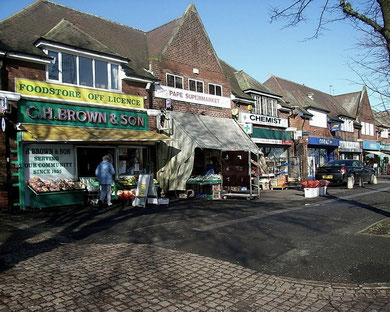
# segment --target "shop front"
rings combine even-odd
[[[307,158],[308,178],[313,179],[315,178],[315,174],[316,168],[325,165],[329,161],[335,159],[336,154],[336,150],[339,146],[339,140],[335,139],[316,137],[309,137],[308,139]]]
[[[76,204],[82,204],[85,200],[88,192],[98,192],[98,185],[95,175],[95,170],[104,155],[110,155],[116,172],[115,176],[118,182],[124,179],[134,186],[138,173],[155,173],[155,143],[164,140],[170,140],[166,136],[149,131],[149,124],[147,112],[139,110],[135,111],[127,109],[63,104],[25,100],[21,100],[18,104],[18,121],[20,125],[17,142],[19,191],[19,203],[22,210],[27,207],[38,208]]]
[[[379,174],[379,169],[381,161],[382,154],[385,155],[384,153],[380,152],[380,148],[381,146],[379,142],[371,141],[363,141],[363,162],[367,165],[375,169]]]
[[[390,143],[381,143],[380,148],[381,152],[384,154],[382,158],[382,161],[380,165],[381,173],[384,174],[390,175]]]
[[[359,160],[361,159],[362,151],[361,147],[359,142],[345,141],[340,141],[339,144],[339,159],[352,159]]]
[[[262,179],[273,178],[284,182],[289,179],[300,179],[298,162],[290,157],[290,149],[293,144],[290,131],[284,131],[288,126],[288,120],[283,118],[247,113],[240,113],[240,121],[246,131],[250,136],[253,142],[257,145],[264,156],[267,167],[267,172]],[[274,186],[278,186],[278,183],[274,182]]]
[[[166,118],[170,121],[171,127],[170,132],[173,140],[159,145],[158,156],[159,169],[158,174],[158,179],[162,188],[166,192],[188,192],[188,196],[201,196],[215,199],[219,199],[233,191],[242,191],[246,193],[241,195],[256,196],[258,189],[253,189],[252,170],[255,175],[256,169],[252,167],[252,160],[255,168],[259,162],[259,151],[257,147],[234,120],[227,118],[221,118],[175,112],[169,112]]]

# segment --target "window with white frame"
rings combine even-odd
[[[278,115],[278,104],[276,99],[271,98],[259,95],[253,94],[252,97],[256,102],[254,112],[256,114],[271,116],[277,117]]]
[[[204,91],[204,85],[203,81],[192,79],[188,79],[188,89],[191,91],[203,93]]]
[[[179,88],[179,89],[183,89],[183,77],[175,75],[170,74],[166,74],[166,83],[168,87]]]
[[[354,132],[353,120],[344,117],[340,117],[340,119],[344,122],[342,123],[341,124],[341,131],[350,132]]]
[[[364,135],[374,136],[374,124],[365,122],[360,123],[362,124],[362,128],[361,133]]]
[[[389,130],[387,129],[385,129],[381,131],[381,138],[389,138]]]
[[[209,94],[215,95],[218,96],[222,96],[222,86],[220,85],[209,83],[208,86],[209,90]]]
[[[327,114],[323,112],[315,110],[309,109],[308,108],[308,112],[312,114],[313,116],[309,121],[310,126],[320,127],[323,128],[327,128]]]
[[[47,52],[53,59],[51,63],[47,66],[47,79],[50,81],[54,81],[68,84],[84,86],[103,89],[119,90],[119,65],[100,59],[78,55],[57,51],[48,50]]]

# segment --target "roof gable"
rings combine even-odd
[[[148,39],[148,43],[154,46],[148,49],[157,57],[171,60],[198,68],[202,68],[214,72],[223,73],[220,63],[202,22],[198,13],[194,5],[190,4],[182,17],[162,27],[151,32]],[[158,34],[166,36],[158,42],[156,39]]]

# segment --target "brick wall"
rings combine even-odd
[[[222,96],[230,98],[231,93],[229,80],[225,76],[202,24],[197,14],[189,11],[181,27],[169,45],[160,59],[155,59],[151,60],[151,65],[154,75],[160,78],[162,85],[166,85],[166,73],[177,75],[183,77],[184,89],[189,90],[188,82],[189,78],[202,81],[204,86],[204,93],[208,95],[208,83],[218,84],[222,86]],[[208,116],[228,118],[231,117],[231,108],[227,109],[220,108],[207,105],[201,105],[188,102],[172,101],[173,110],[176,111],[197,114],[203,113]],[[165,109],[165,100],[155,98],[153,104],[155,109]],[[199,70],[199,74],[194,74],[193,69],[195,68]]]

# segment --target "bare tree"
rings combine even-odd
[[[317,25],[311,38],[316,38],[323,33],[327,24],[339,21],[346,21],[350,23],[363,35],[359,45],[361,52],[358,59],[353,59],[349,65],[360,78],[361,82],[369,89],[390,104],[390,0],[371,0],[346,2],[345,0],[291,0],[290,4],[281,8],[275,6],[271,10],[271,22],[278,20],[287,20],[286,27],[296,26],[303,21],[307,20],[306,15],[311,7],[319,3],[320,8],[316,17]]]

